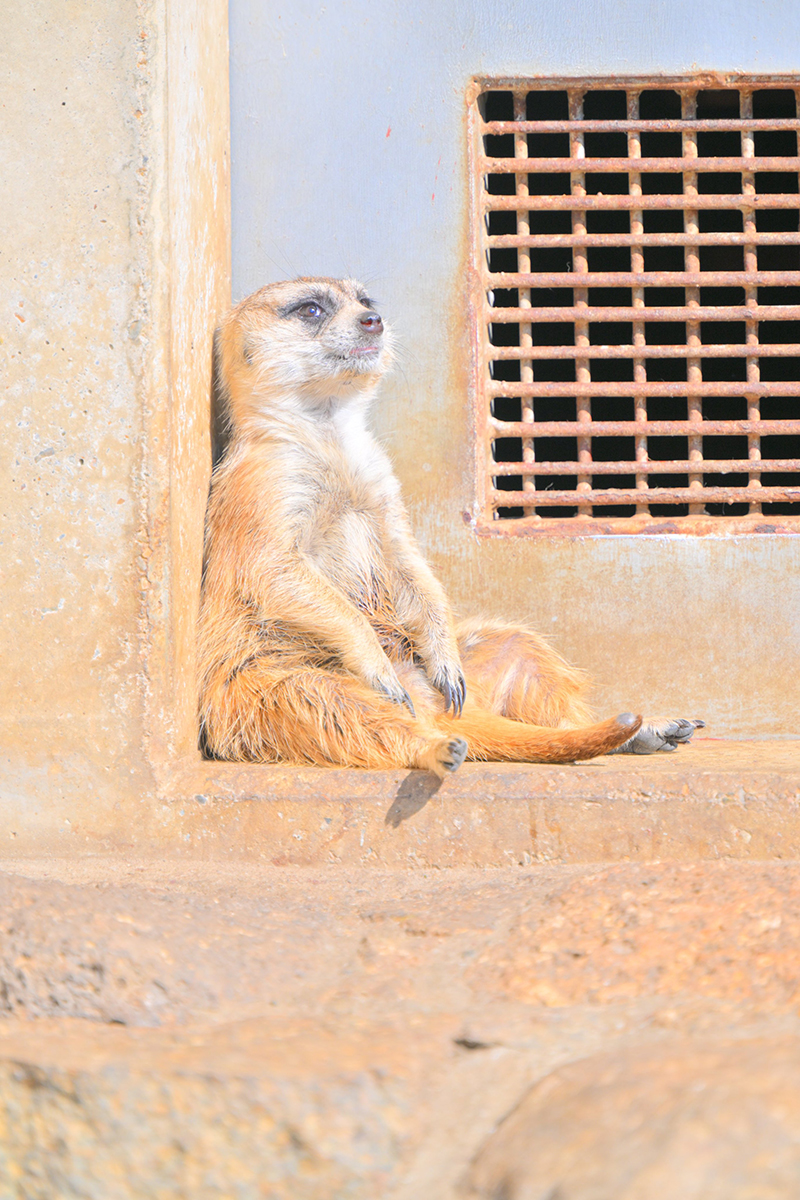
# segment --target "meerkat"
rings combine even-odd
[[[305,278],[266,286],[240,303],[226,316],[216,333],[217,381],[228,425],[228,445],[213,474],[207,519],[199,646],[201,738],[206,754],[222,760],[430,770],[443,778],[466,760],[569,763],[625,748],[636,750],[641,718],[628,713],[594,724],[585,699],[588,680],[530,629],[491,621],[455,622],[444,592],[416,545],[388,457],[367,428],[368,411],[379,382],[392,361],[391,335],[364,288],[352,279]],[[656,749],[688,738],[698,723],[679,720],[641,730],[638,749]]]

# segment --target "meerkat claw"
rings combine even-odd
[[[373,680],[371,686],[377,691],[381,693],[392,703],[401,706],[405,706],[408,710],[412,718],[416,719],[416,714],[413,703],[409,694],[396,680],[393,684],[384,682],[381,680]]]
[[[446,714],[452,707],[453,717],[460,717],[462,713],[466,696],[466,683],[463,675],[460,671],[454,680],[443,673],[433,678],[433,685],[442,695],[444,699],[444,710]]]

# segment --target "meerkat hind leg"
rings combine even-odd
[[[468,696],[480,707],[501,716],[536,726],[588,726],[594,719],[584,697],[590,684],[587,674],[571,665],[540,636],[527,628],[491,621],[470,620],[461,623],[457,631]]]
[[[465,759],[468,745],[456,732],[445,735],[434,723],[412,719],[405,708],[382,698],[355,677],[343,672],[303,667],[291,673],[279,672],[267,659],[259,659],[235,674],[203,716],[208,747],[217,758],[236,761],[267,762],[304,762],[319,765],[353,766],[374,769],[413,768],[433,771],[442,779],[457,769]]]

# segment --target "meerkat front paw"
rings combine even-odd
[[[650,754],[662,751],[674,751],[678,745],[688,743],[697,728],[705,728],[705,722],[698,719],[677,719],[643,723],[635,735],[610,753]]]
[[[369,683],[374,690],[389,699],[392,703],[406,707],[413,718],[417,718],[411,697],[394,674],[390,675],[386,675],[370,678]]]
[[[466,696],[466,682],[463,674],[459,666],[446,666],[441,668],[430,677],[431,685],[443,695],[445,703],[445,714],[452,708],[454,717],[459,717],[462,713]]]

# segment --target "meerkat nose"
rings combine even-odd
[[[360,318],[359,323],[365,331],[374,334],[379,334],[383,332],[383,323],[381,317],[376,314],[370,314]]]

